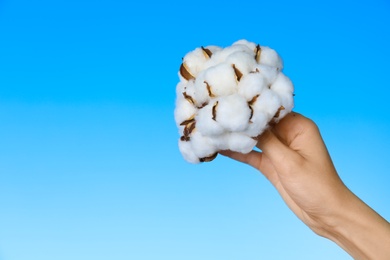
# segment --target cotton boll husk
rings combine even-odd
[[[189,141],[183,141],[179,140],[178,147],[179,145],[179,149],[184,159],[189,162],[195,164],[200,162],[199,158],[197,157],[193,151],[191,142]]]
[[[242,77],[237,87],[238,89],[238,93],[244,97],[245,97],[247,101],[251,101],[256,95],[260,95],[264,88],[268,87],[267,82],[263,75],[260,73],[251,73]]]
[[[230,63],[232,65],[234,64],[237,69],[243,74],[245,75],[252,71],[254,66],[256,65],[256,62],[253,55],[246,52],[235,52],[231,54],[226,58],[226,62]]]
[[[275,80],[279,72],[276,67],[274,67],[262,64],[257,64],[254,69],[255,73],[257,73],[257,70],[266,80],[268,85],[271,85]]]
[[[248,136],[252,137],[256,137],[262,133],[267,127],[268,123],[268,115],[259,110],[255,110],[254,108],[252,118],[250,119],[250,123],[248,124],[248,128],[244,131],[242,132]]]
[[[212,94],[216,96],[224,96],[232,94],[236,92],[237,88],[236,78],[234,70],[232,66],[227,63],[222,63],[206,70],[204,79],[210,87]]]
[[[192,79],[188,81],[187,82],[184,88],[185,95],[186,95],[192,98],[192,100],[194,103],[194,105],[196,105],[195,94],[195,81]],[[184,97],[184,93],[179,94]]]
[[[197,129],[202,135],[213,136],[222,134],[224,132],[224,128],[216,121],[212,119],[213,117],[213,108],[216,104],[217,103],[213,102],[200,109],[199,110],[195,118],[196,122],[196,127]]]
[[[232,132],[233,133],[229,133],[228,142],[229,150],[230,150],[246,154],[250,152],[253,148],[256,145],[257,141],[250,137],[242,133]]]
[[[196,130],[192,133],[191,138],[191,143],[192,149],[194,153],[198,158],[202,158],[207,157],[213,154],[218,150],[210,137],[202,135],[199,131]]]
[[[196,49],[186,54],[184,58],[183,57],[183,62],[186,66],[189,72],[195,77],[196,77],[198,73],[202,70],[204,65],[209,59],[202,49],[200,48],[196,48]]]
[[[240,40],[239,40],[233,43],[233,45],[244,45],[248,47],[248,49],[253,50],[254,53],[255,50],[257,45],[255,43],[247,41],[248,40],[242,39]]]
[[[218,99],[218,105],[216,108],[216,121],[219,122],[222,127],[228,131],[242,131],[246,129],[248,125],[251,111],[245,98],[237,93],[232,95],[228,96]]]
[[[261,53],[259,61],[260,64],[264,64],[270,66],[275,67],[279,70],[282,70],[283,68],[283,62],[281,58],[275,50],[270,48],[266,46],[261,46]]]
[[[197,109],[189,102],[186,99],[182,98],[178,98],[176,101],[176,107],[174,111],[174,116],[177,126],[179,127],[182,122],[191,118],[192,117],[194,117],[197,112]]]
[[[180,136],[183,136],[184,131],[185,127],[183,124],[183,126],[179,124],[179,126],[176,122],[176,124],[178,128],[178,132]]]
[[[271,120],[281,105],[281,101],[278,95],[272,91],[268,89],[265,89],[261,94],[256,101],[252,106],[252,107],[254,111],[253,113],[255,114],[259,112],[261,112],[265,114],[267,118],[267,121]]]
[[[178,76],[180,80],[180,82],[182,82],[183,84],[188,80],[184,78],[181,74],[181,73],[179,69]]]

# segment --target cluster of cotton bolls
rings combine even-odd
[[[243,40],[235,42],[232,46],[224,48],[214,46],[200,47],[186,54],[181,65],[179,73],[180,81],[177,85],[176,94],[175,120],[180,132],[179,148],[185,160],[192,163],[206,162],[214,159],[220,150],[230,150],[244,153],[248,153],[253,149],[257,142],[256,138],[268,127],[270,122],[277,122],[293,109],[293,85],[290,79],[282,73],[283,65],[282,60],[274,49]]]

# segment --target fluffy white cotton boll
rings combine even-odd
[[[270,87],[271,90],[275,92],[279,95],[292,95],[294,90],[293,84],[291,80],[281,72],[279,72],[275,80],[271,86]]]
[[[281,58],[275,50],[270,48],[266,46],[261,46],[261,54],[259,59],[259,63],[274,67],[275,67],[279,70],[282,70],[283,68],[283,62]]]
[[[247,128],[243,133],[251,137],[256,137],[259,135],[267,128],[268,124],[268,118],[267,114],[264,113],[258,109],[258,110],[253,109],[253,113],[252,118],[251,118]]]
[[[212,55],[213,55],[218,52],[222,50],[222,48],[218,46],[210,45],[211,46],[206,46],[205,48],[211,51]]]
[[[262,64],[259,64],[255,66],[254,71],[260,73],[266,80],[268,85],[271,85],[275,80],[279,72],[276,67],[274,67]]]
[[[245,52],[249,54],[253,54],[254,52],[246,46],[237,44],[238,45],[233,45],[225,48],[218,52],[213,55],[211,61],[209,62],[214,62],[218,63],[223,62],[225,61],[227,57],[233,53],[238,52]]]
[[[178,127],[180,126],[180,124],[186,120],[191,119],[189,118],[194,117],[197,112],[197,109],[187,100],[183,98],[178,98],[176,101],[176,107],[174,111],[174,115],[175,121]]]
[[[203,66],[203,70],[207,70],[207,69],[216,65],[220,63],[222,60],[217,57],[221,55],[219,53],[224,49],[218,46],[214,46],[212,45],[210,46],[206,46],[205,49],[207,49],[211,52],[211,56],[206,62]]]
[[[182,97],[182,93],[185,91],[186,83],[187,82],[184,82],[180,81],[176,86],[176,96],[177,98],[181,98]]]
[[[178,146],[181,153],[185,160],[191,163],[199,163],[200,161],[193,151],[192,145],[190,141],[183,141],[179,140]]]
[[[282,73],[279,73],[276,79],[273,84],[272,84],[270,89],[276,93],[277,93],[280,98],[282,102],[283,110],[281,110],[278,118],[282,118],[291,111],[294,105],[293,98],[293,93],[294,89],[292,81],[286,76]]]
[[[272,91],[268,89],[265,89],[257,99],[252,106],[254,113],[253,111],[254,114],[260,112],[264,113],[267,117],[267,121],[270,121],[278,110],[281,105],[281,101],[278,95]]]
[[[248,103],[244,97],[238,94],[234,94],[218,99],[218,104],[216,108],[216,121],[219,122],[222,127],[228,131],[242,131],[246,129],[248,125],[251,112],[250,107],[249,109]]]
[[[233,132],[229,134],[228,142],[229,144],[229,150],[230,150],[246,154],[250,152],[253,148],[256,145],[257,141],[246,135],[241,133]]]
[[[228,132],[224,132],[223,134],[217,136],[213,136],[212,141],[213,145],[215,146],[218,151],[225,150],[229,150],[229,134]]]
[[[256,62],[253,55],[246,52],[235,52],[231,54],[226,58],[226,62],[230,63],[231,65],[235,65],[235,69],[236,67],[241,73],[245,75],[252,71],[254,66],[256,66]]]
[[[196,101],[198,107],[202,107],[203,105],[208,103],[210,99],[209,91],[205,82],[206,80],[205,75],[207,70],[204,70],[198,74],[198,76],[195,81],[194,86],[195,91],[194,94],[194,98]]]
[[[196,127],[199,132],[204,135],[211,136],[219,135],[223,133],[225,131],[223,127],[215,120],[213,119],[214,115],[212,114],[216,112],[217,111],[213,111],[217,108],[217,101],[210,103],[201,109],[200,108],[195,118],[196,122]]]
[[[270,122],[277,122],[292,110],[294,104],[293,97],[293,85],[290,79],[282,73],[283,65],[282,59],[274,49],[242,39],[225,48],[214,46],[208,46],[195,49],[184,56],[183,63],[180,67],[179,72],[180,81],[176,88],[176,104],[174,115],[180,136],[179,147],[185,160],[194,163],[212,161],[220,150],[231,150],[243,153],[249,153],[256,144],[255,138],[261,134],[269,127]]]
[[[230,64],[226,63],[221,63],[221,64],[211,67],[205,71],[205,76],[204,78],[208,85],[211,92],[210,95],[216,97],[229,95],[235,93],[237,89],[236,76],[233,68]]]
[[[251,73],[242,77],[237,87],[238,91],[239,94],[246,98],[247,101],[251,101],[255,96],[260,95],[264,88],[268,87],[267,81],[261,73]]]
[[[256,49],[257,44],[256,44],[252,42],[250,42],[244,39],[240,40],[239,40],[232,44],[235,45],[244,45],[248,47],[248,49],[252,50],[254,52]]]
[[[186,54],[184,58],[183,57],[183,62],[190,73],[195,77],[196,77],[198,73],[202,70],[204,65],[209,59],[208,55],[200,48],[196,48],[196,49]]]
[[[210,156],[216,152],[217,152],[217,149],[212,140],[210,137],[202,135],[199,131],[194,131],[191,136],[191,141],[192,149],[195,155],[199,158],[209,157]]]

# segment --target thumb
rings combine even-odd
[[[291,149],[279,139],[277,135],[269,129],[259,136],[258,139],[257,147],[262,150],[262,153],[267,156],[270,161],[278,172],[285,172],[291,168],[291,164],[296,162],[300,159],[300,155],[295,152],[295,151]]]

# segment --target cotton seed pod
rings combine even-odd
[[[191,163],[208,162],[214,160],[220,150],[231,150],[243,153],[248,153],[254,148],[258,136],[273,123],[277,122],[292,110],[294,104],[293,99],[293,83],[282,72],[283,64],[279,55],[271,48],[244,40],[236,41],[232,46],[224,48],[213,46],[200,47],[185,55],[178,73],[180,81],[176,88],[176,105],[174,113],[176,123],[179,130],[179,148],[185,160]]]

